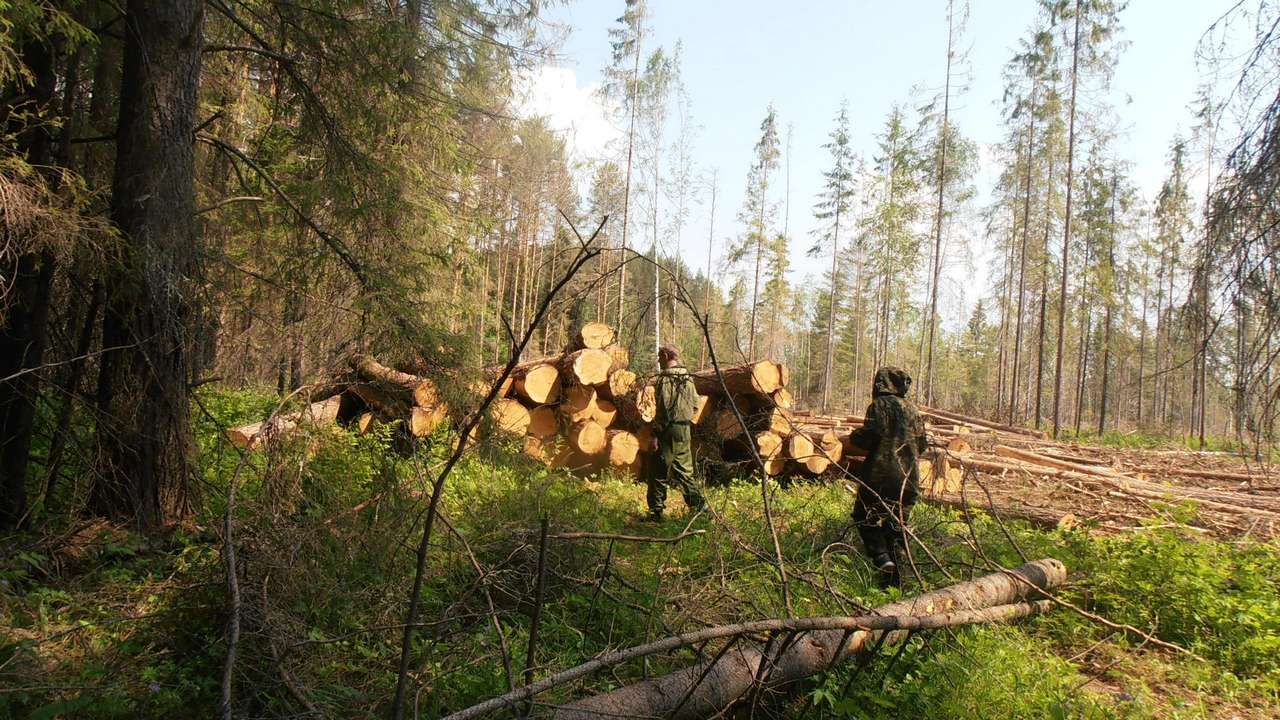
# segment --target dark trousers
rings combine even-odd
[[[909,481],[898,488],[875,487],[865,484],[860,484],[852,516],[853,522],[862,540],[866,554],[873,560],[886,555],[894,559],[896,546],[907,544],[906,527],[911,509],[916,501],[918,493]]]
[[[647,473],[647,501],[650,512],[656,515],[663,514],[669,485],[675,485],[682,493],[689,508],[694,511],[705,508],[705,501],[698,488],[694,473],[694,463],[692,453],[691,424],[686,423],[674,423],[658,433],[659,453],[649,455],[651,465]]]

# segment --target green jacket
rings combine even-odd
[[[658,375],[655,388],[657,409],[654,423],[656,428],[662,429],[674,423],[691,422],[696,411],[698,398],[692,375],[685,367],[677,365],[660,371]]]

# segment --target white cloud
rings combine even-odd
[[[518,111],[523,117],[544,116],[554,130],[564,133],[572,157],[576,162],[606,157],[609,144],[621,136],[621,130],[612,123],[608,105],[599,97],[599,83],[580,85],[575,69],[550,65],[542,65],[523,78],[520,84]]]

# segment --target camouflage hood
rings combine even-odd
[[[912,380],[909,374],[903,369],[892,366],[887,366],[879,369],[874,376],[873,387],[873,397],[885,395],[892,395],[905,398],[910,389]]]

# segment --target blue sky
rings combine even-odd
[[[856,149],[868,159],[886,115],[895,102],[913,107],[941,87],[945,70],[946,4],[943,0],[813,0],[781,2],[774,0],[649,0],[653,33],[646,45],[684,43],[683,71],[699,130],[693,156],[699,171],[719,170],[720,192],[715,223],[718,249],[740,229],[735,222],[759,125],[770,101],[777,107],[784,142],[788,124],[794,131],[790,164],[794,280],[822,272],[820,263],[803,257],[813,223],[811,208],[828,158],[822,148],[842,98],[848,100]],[[1115,145],[1144,195],[1153,196],[1163,178],[1168,147],[1176,133],[1189,134],[1194,122],[1189,107],[1206,75],[1195,56],[1202,34],[1235,0],[1132,0],[1121,16],[1124,50],[1107,97],[1119,118],[1121,133]],[[566,27],[567,34],[554,67],[543,68],[527,109],[551,114],[553,125],[566,130],[580,157],[600,156],[605,141],[619,130],[608,123],[592,96],[610,56],[607,32],[622,11],[622,0],[581,0],[553,10],[551,20]],[[1035,0],[973,0],[961,47],[967,49],[967,90],[953,101],[954,123],[981,147],[1001,140],[1000,108],[1003,67],[1036,18]],[[951,323],[985,290],[988,255],[975,219],[971,239],[974,280],[962,266],[955,268],[942,297]],[[697,205],[682,240],[683,255],[699,268],[706,253],[708,208]],[[977,184],[976,208],[985,202],[995,165],[986,160]],[[1085,86],[1081,102],[1102,96],[1103,89]]]

